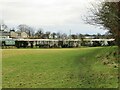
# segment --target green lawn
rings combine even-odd
[[[2,82],[3,88],[48,88],[91,88],[102,88],[100,87],[109,88],[114,88],[118,87],[118,68],[117,61],[115,57],[111,52],[117,49],[116,47],[92,47],[88,48],[78,48],[72,49],[74,48],[68,49],[4,49],[2,53],[3,77],[3,84]]]

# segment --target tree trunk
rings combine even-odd
[[[119,0],[117,5],[118,9],[118,27],[116,35],[117,37],[116,36],[116,41],[118,48],[118,53],[117,58],[119,63],[120,61],[120,2]],[[120,75],[120,74],[119,73],[119,75]]]
[[[120,56],[120,1],[118,1],[118,19],[119,17],[118,22],[118,34],[117,32],[118,36],[118,53]]]

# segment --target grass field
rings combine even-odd
[[[4,49],[2,53],[3,75],[3,85],[2,83],[3,88],[53,88],[102,88],[114,88],[118,87],[118,70],[117,61],[115,57],[114,53],[110,53],[118,48],[114,47],[91,47],[89,48],[78,48],[72,49],[74,48],[68,49]]]

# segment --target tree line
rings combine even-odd
[[[66,33],[54,32],[46,31],[45,33],[43,28],[39,28],[36,30],[28,25],[24,24],[22,24],[18,25],[16,29],[15,28],[11,28],[11,29],[6,26],[8,25],[3,24],[3,29],[0,30],[4,30],[2,31],[7,30],[9,32],[13,31],[16,32],[25,32],[30,36],[27,38],[36,39],[80,39],[87,38],[102,39],[109,39],[113,37],[112,34],[111,34],[108,32],[104,34],[96,33],[98,34],[91,34],[93,35],[89,34],[82,34],[80,33],[67,35]]]

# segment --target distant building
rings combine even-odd
[[[20,31],[16,32],[14,31],[10,31],[10,37],[13,38],[28,38],[29,36],[26,32],[22,32]]]
[[[10,31],[10,37],[13,38],[17,38],[18,34],[14,31]]]
[[[4,31],[0,31],[0,38],[9,38],[10,36],[10,32]]]
[[[16,32],[18,35],[17,39],[18,38],[28,38],[30,36],[25,32]]]
[[[29,36],[26,32],[22,32],[18,31],[20,32],[15,32],[15,30],[6,31],[2,29],[0,31],[0,38],[24,38],[22,39],[30,37]]]

